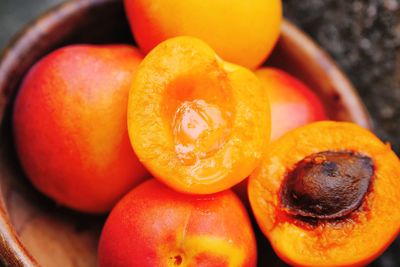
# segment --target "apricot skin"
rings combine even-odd
[[[127,98],[133,74],[142,57],[135,48],[123,45],[105,46],[74,45],[56,50],[35,64],[24,79],[15,103],[13,121],[16,148],[23,168],[26,174],[36,188],[60,204],[81,211],[93,213],[101,213],[110,210],[120,197],[147,176],[147,172],[139,162],[130,145],[126,123]]]
[[[309,87],[296,78],[281,70],[274,68],[263,68],[254,72],[260,80],[269,97],[271,110],[271,140],[275,140],[287,132],[298,127],[317,121],[326,120],[327,118],[322,102]]]
[[[134,36],[142,50],[147,53],[164,40],[182,35],[196,37],[203,40],[211,46],[224,60],[250,68],[255,68],[265,60],[272,50],[279,36],[282,17],[282,7],[281,0],[245,0],[194,0],[176,1],[154,0],[125,0],[125,8]]]
[[[315,93],[301,81],[289,74],[277,68],[266,67],[257,70],[254,72],[260,81],[269,98],[269,104],[271,112],[271,141],[275,140],[284,134],[298,127],[314,122],[328,119],[322,103]],[[248,184],[247,178],[233,188],[244,203],[248,204],[247,188]]]
[[[365,266],[381,254],[399,234],[400,226],[400,210],[398,204],[400,197],[400,179],[400,162],[398,158],[388,145],[383,143],[372,133],[352,123],[323,121],[310,124],[291,131],[275,141],[271,143],[263,158],[261,165],[250,177],[248,191],[252,210],[261,229],[270,242],[276,253],[289,264],[295,266]],[[287,214],[280,207],[279,195],[284,177],[300,161],[308,156],[323,151],[351,151],[368,157],[372,159],[374,171],[370,187],[360,207],[344,218],[339,220],[319,220],[309,223],[300,220]]]
[[[230,190],[211,195],[203,196],[188,195],[179,193],[165,186],[154,179],[150,179],[134,189],[123,198],[112,211],[106,222],[102,232],[99,244],[99,267],[105,267],[112,266],[116,267],[135,266],[146,267],[161,266],[230,266],[245,267],[256,266],[256,246],[255,239],[247,213],[237,197]]]

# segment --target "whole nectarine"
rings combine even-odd
[[[61,204],[81,211],[97,213],[110,210],[121,196],[146,177],[146,171],[139,162],[130,145],[126,123],[127,117],[127,102],[129,89],[134,72],[142,57],[135,48],[122,45],[104,46],[75,45],[55,50],[33,66],[23,81],[15,103],[13,122],[16,148],[24,171],[37,189]]]
[[[194,0],[176,1],[154,0],[125,0],[125,7],[132,30],[137,41],[142,50],[147,53],[162,41],[174,37],[183,35],[196,37],[208,43],[224,60],[251,68],[254,68],[261,64],[270,53],[279,37],[282,14],[281,0]]]
[[[269,97],[271,112],[271,139],[274,140],[292,129],[317,121],[327,119],[322,102],[317,96],[309,87],[299,80],[291,75],[281,70],[273,68],[263,68],[256,71],[255,74],[260,80]]]
[[[149,267],[158,266],[162,267],[177,266],[223,266],[248,267],[256,265],[256,246],[255,239],[248,216],[243,206],[233,192],[229,190],[211,195],[203,196],[189,195],[176,192],[160,183],[156,179],[151,179],[136,187],[121,200],[112,211],[103,229],[99,245],[99,267],[121,267],[132,266]]]

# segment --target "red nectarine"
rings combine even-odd
[[[123,45],[109,46],[101,46],[75,45],[56,50],[35,64],[24,79],[15,103],[13,121],[16,147],[23,169],[36,188],[61,204],[81,211],[98,213],[110,210],[122,195],[144,179],[146,172],[135,155],[129,141],[127,127],[127,100],[133,74],[142,57],[135,48]]]
[[[255,72],[256,76],[259,78],[268,94],[270,101],[272,123],[271,138],[273,141],[285,133],[293,129],[315,121],[323,120],[327,119],[321,100],[316,96],[314,92],[298,79],[281,70],[273,68],[262,68]]]
[[[176,192],[155,180],[151,179],[136,187],[121,200],[112,211],[104,226],[99,245],[99,267],[117,267],[136,266],[140,267],[205,266],[227,266],[248,267],[256,265],[256,246],[255,239],[248,216],[243,206],[233,192],[229,190],[211,195],[189,195]]]

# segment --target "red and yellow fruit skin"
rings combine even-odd
[[[84,212],[101,213],[110,210],[120,197],[145,178],[148,174],[135,155],[129,141],[126,123],[127,117],[126,111],[128,94],[134,72],[142,57],[136,48],[123,45],[103,46],[75,45],[56,50],[35,64],[24,79],[17,97],[13,113],[13,123],[16,148],[23,168],[28,177],[37,189],[62,205]]]
[[[330,266],[365,266],[380,255],[400,233],[400,211],[398,204],[400,197],[400,178],[400,161],[388,144],[384,144],[372,133],[353,123],[325,121],[310,124],[291,131],[270,144],[269,148],[265,153],[262,163],[249,178],[248,192],[251,206],[258,224],[265,235],[269,240],[274,250],[280,257],[292,266],[313,266],[317,267]],[[316,226],[311,226],[295,218],[287,216],[279,206],[279,194],[282,182],[288,170],[292,169],[295,164],[309,155],[323,151],[353,151],[368,156],[373,160],[374,172],[371,186],[360,208],[352,213],[348,218],[332,222],[322,222]]]
[[[254,72],[263,85],[268,94],[270,102],[272,127],[271,130],[271,140],[275,140],[287,132],[298,127],[317,121],[326,120],[327,118],[323,105],[320,99],[316,96],[314,92],[303,83],[289,74],[281,70],[273,68],[263,68]]]
[[[112,211],[105,224],[99,243],[99,267],[116,267],[131,266],[150,267],[157,266],[161,267],[178,266],[230,266],[245,267],[256,266],[256,246],[255,239],[247,213],[238,199],[230,190],[212,195],[201,196],[182,194],[172,190],[155,180],[151,179],[136,187],[121,200]]]
[[[275,140],[284,134],[294,129],[316,121],[326,120],[327,117],[322,103],[312,90],[299,80],[282,70],[270,67],[266,67],[255,71],[256,76],[258,77],[267,93],[269,98],[269,102],[271,113],[271,141]],[[248,180],[247,178],[233,188],[243,202],[248,206],[248,201],[247,190]]]
[[[183,35],[196,37],[203,40],[211,46],[224,60],[250,68],[254,68],[261,64],[271,52],[279,36],[282,17],[282,5],[281,0],[217,0],[187,0],[183,1],[147,0],[125,0],[125,8],[134,36],[142,50],[147,53],[164,40]]]

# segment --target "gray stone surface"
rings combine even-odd
[[[390,142],[396,151],[400,153],[400,0],[307,0],[303,1],[293,0],[284,0],[285,6],[285,15],[308,33],[335,58],[338,63],[348,75],[362,97],[375,123],[375,132],[384,140]]]

